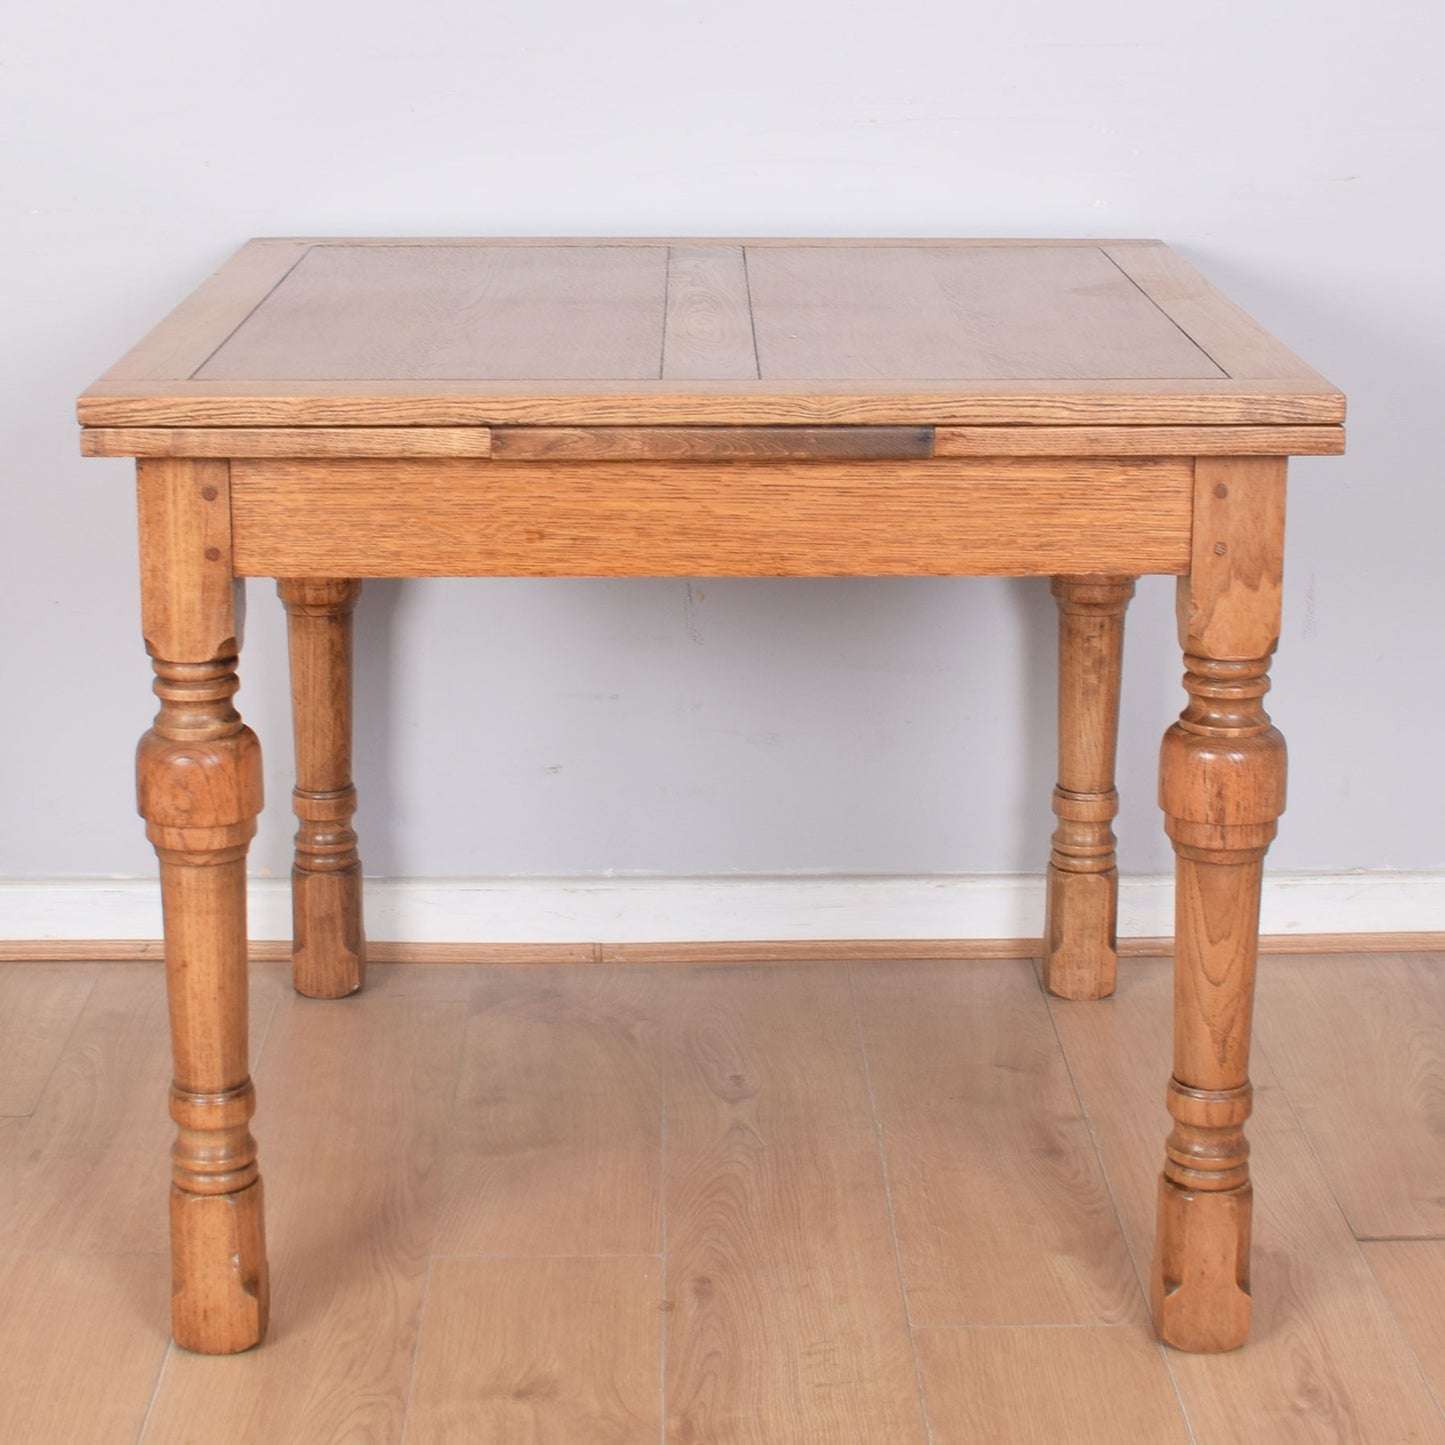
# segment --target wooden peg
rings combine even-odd
[[[287,611],[297,775],[292,804],[298,820],[292,881],[293,913],[293,984],[298,993],[317,998],[339,998],[360,990],[365,980],[365,948],[362,911],[362,872],[352,820],[356,806],[356,791],[352,781],[352,616],[362,583],[348,579],[294,578],[278,580],[278,591]]]
[[[1119,807],[1114,782],[1117,743],[1124,616],[1135,585],[1133,578],[1101,576],[1058,576],[1051,586],[1059,607],[1058,782],[1052,799],[1057,822],[1048,869],[1043,978],[1050,993],[1068,999],[1099,999],[1114,992],[1117,961],[1117,866],[1112,823]]]

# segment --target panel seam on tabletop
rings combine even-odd
[[[293,273],[316,246],[307,245],[293,263],[256,302],[253,306],[228,332],[184,380],[195,381],[199,379],[199,374],[235,336]]]
[[[660,383],[666,378],[666,356],[668,325],[670,313],[671,291],[671,280],[674,252],[676,248],[669,245],[666,249],[661,327],[661,336],[657,378]]]
[[[874,1134],[895,1261],[895,1268],[915,1380],[915,1387],[926,1439],[932,1445],[934,1440],[914,1333],[910,1302],[905,1281],[882,1124],[876,1102],[866,1044],[863,1034],[857,998],[853,964],[849,962],[847,970],[856,1038]]]
[[[748,257],[748,247],[744,245],[738,247],[742,260],[745,296],[747,305],[750,331],[754,359],[755,375],[753,379],[761,381],[761,366],[758,346],[756,322],[751,289],[750,271]]]
[[[1098,250],[1148,303],[1218,370],[1223,380],[1234,380],[1233,375],[1192,335],[1145,290],[1134,277],[1128,273],[1103,245],[1099,245]]]

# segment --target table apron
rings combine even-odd
[[[651,576],[1046,575],[1063,573],[1184,574],[1189,568],[1194,464],[1192,457],[1078,459],[995,457],[820,463],[617,462],[553,463],[463,459],[357,460],[235,460],[230,463],[234,572],[244,576]]]

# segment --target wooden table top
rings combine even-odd
[[[801,425],[1225,426],[1323,428],[1318,438],[1279,451],[1335,450],[1344,397],[1158,241],[450,240],[266,239],[249,243],[79,399],[79,420],[94,428],[187,427]]]

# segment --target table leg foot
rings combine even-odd
[[[293,911],[293,984],[298,993],[315,998],[341,998],[363,988],[366,962],[362,910],[362,870],[352,823],[357,795],[351,779],[353,610],[362,585],[355,579],[291,578],[278,580],[278,592],[287,610],[297,774],[292,804],[298,821],[292,883]]]
[[[1088,575],[1055,577],[1052,588],[1059,607],[1059,700],[1058,715],[1059,782],[1052,803],[1058,821],[1049,862],[1043,964],[1046,989],[1057,997],[1079,1000],[1104,998],[1114,991],[1117,959],[1117,868],[1112,824],[1119,807],[1114,785],[1124,614],[1135,587],[1133,578]]]
[[[264,1235],[262,1185],[259,1179],[238,1193],[206,1196],[188,1193],[178,1187],[172,1188],[170,1209],[173,1267],[172,1325],[175,1342],[183,1348],[205,1354],[233,1354],[252,1348],[264,1338],[268,1322],[269,1288]]]
[[[1159,1187],[1157,1244],[1151,1279],[1151,1304],[1155,1329],[1163,1342],[1188,1353],[1216,1353],[1236,1349],[1246,1342],[1250,1329],[1251,1303],[1249,1275],[1252,1187],[1248,1184],[1222,1192],[1191,1192],[1161,1178]]]

